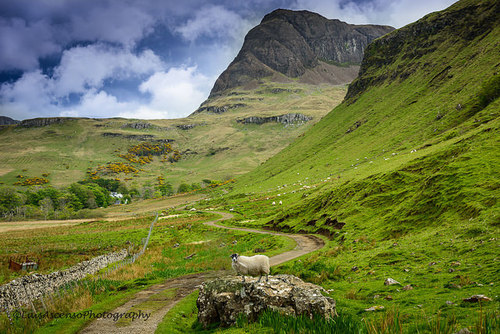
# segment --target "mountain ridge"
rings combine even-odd
[[[294,79],[308,81],[307,74],[319,66],[322,67],[314,75],[316,83],[344,84],[350,82],[357,74],[357,66],[361,62],[365,47],[373,40],[395,29],[388,26],[366,25],[353,25],[337,20],[329,20],[316,13],[305,11],[297,11],[278,9],[264,16],[259,25],[250,30],[246,36],[241,50],[225,71],[217,79],[208,98],[213,98],[232,88],[248,85],[253,81],[272,76],[274,80],[287,80]]]

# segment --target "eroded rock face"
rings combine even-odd
[[[42,118],[28,119],[24,120],[19,123],[19,126],[28,128],[35,127],[41,127],[48,126],[54,124],[61,124],[69,120],[75,119],[77,118],[59,117],[52,117],[48,118]]]
[[[0,116],[0,126],[3,125],[8,125],[19,124],[20,122],[20,121],[12,119],[12,118],[5,116]]]
[[[219,76],[210,94],[211,98],[228,89],[244,85],[255,79],[259,79],[277,74],[292,78],[298,78],[305,74],[308,69],[316,68],[321,63],[329,63],[337,65],[326,81],[335,84],[340,84],[349,82],[356,77],[356,71],[344,78],[340,67],[361,63],[366,46],[373,40],[395,29],[389,26],[369,25],[354,25],[345,23],[338,20],[330,20],[318,14],[307,11],[297,11],[278,9],[264,17],[261,23],[248,32],[241,50],[229,67]]]
[[[312,119],[312,117],[298,113],[291,113],[282,115],[266,117],[252,116],[245,118],[235,120],[239,123],[246,124],[263,124],[273,122],[279,123],[287,125],[291,124],[304,123]]]
[[[243,283],[239,277],[228,277],[202,283],[197,303],[198,311],[198,320],[205,326],[219,321],[222,327],[234,325],[239,314],[244,313],[250,321],[256,320],[260,313],[267,309],[275,310],[288,315],[306,315],[311,317],[316,314],[326,317],[332,317],[336,316],[335,302],[332,298],[323,296],[324,289],[316,285],[304,282],[300,279],[292,275],[269,276],[269,282],[257,283],[257,278],[253,279],[249,278]]]

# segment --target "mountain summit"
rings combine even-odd
[[[250,30],[238,55],[224,72],[218,78],[209,96],[214,97],[222,93],[226,90],[240,86],[250,86],[258,80],[265,77],[271,77],[273,81],[286,81],[290,79],[297,79],[302,82],[309,83],[323,83],[342,84],[350,82],[356,77],[366,46],[373,40],[395,29],[389,26],[369,25],[352,25],[335,19],[331,20],[313,12],[278,9],[265,16],[259,25]]]

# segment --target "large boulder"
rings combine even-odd
[[[223,326],[229,326],[234,325],[239,314],[243,313],[251,321],[255,321],[261,312],[267,309],[275,310],[287,315],[306,315],[312,318],[316,314],[326,317],[336,317],[335,302],[332,298],[323,296],[324,289],[316,285],[304,282],[300,279],[291,275],[269,276],[269,282],[262,281],[257,284],[257,279],[249,278],[243,283],[239,277],[222,278],[207,282],[202,284],[197,302],[199,322],[206,327],[210,324],[219,322]]]

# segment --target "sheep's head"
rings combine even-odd
[[[231,255],[231,258],[233,262],[237,262],[237,260],[239,256],[237,253],[235,253]]]

